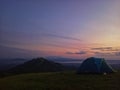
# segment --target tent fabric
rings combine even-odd
[[[93,59],[95,60],[95,63],[99,72],[100,72],[100,68],[102,63],[100,58]]]
[[[79,68],[77,72],[78,73],[110,73],[114,72],[114,71],[111,66],[107,64],[103,58],[96,58],[93,57],[89,58],[84,61],[83,62]]]

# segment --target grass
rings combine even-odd
[[[78,75],[74,73],[76,72],[59,72],[43,73],[38,73],[24,74],[12,76],[1,78],[0,79],[0,90],[120,90],[120,70],[119,72],[111,74],[103,75]]]

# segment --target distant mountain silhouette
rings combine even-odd
[[[0,59],[0,71],[4,71],[16,66],[17,65],[21,64],[29,60],[30,59],[17,58],[12,59],[6,58],[2,58],[4,59]]]
[[[32,61],[28,61],[22,64],[18,65],[17,66],[12,68],[7,71],[7,72],[12,73],[17,73],[15,74],[20,73],[25,73],[40,72],[53,72],[66,70],[64,69],[66,68],[62,65],[58,63],[56,63],[52,61],[48,61],[47,59],[41,58],[37,58],[35,59],[30,60]]]

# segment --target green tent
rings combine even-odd
[[[77,72],[78,74],[83,73],[113,73],[114,71],[111,66],[107,64],[103,58],[97,58],[91,57],[89,58],[84,61],[83,62],[79,68]]]

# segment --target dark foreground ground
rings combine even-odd
[[[74,73],[76,72],[60,72],[40,73],[23,74],[19,75],[12,76],[1,78],[0,79],[0,90],[120,90],[120,71],[117,72],[112,74],[102,75],[78,75]]]

